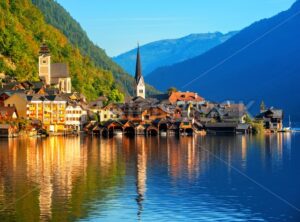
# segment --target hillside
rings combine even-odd
[[[257,107],[261,100],[265,100],[266,104],[284,108],[286,116],[290,114],[294,120],[300,120],[300,95],[299,91],[300,73],[300,64],[299,60],[300,56],[300,3],[298,0],[290,9],[271,18],[262,20],[253,24],[241,31],[231,39],[200,56],[169,67],[161,68],[151,73],[145,80],[152,84],[160,90],[165,90],[170,86],[174,86],[182,90],[193,90],[197,91],[206,98],[219,101],[227,99],[249,101],[254,101]]]
[[[112,72],[119,86],[121,86],[124,91],[132,95],[133,93],[133,78],[129,75],[119,66],[115,63],[106,55],[105,51],[96,45],[90,40],[85,32],[77,21],[73,19],[71,15],[58,3],[52,0],[32,0],[32,3],[41,10],[45,18],[46,22],[52,25],[62,32],[74,46],[78,48],[83,55],[90,57],[92,62],[94,63],[96,67],[100,67],[105,70],[108,70]],[[147,86],[147,91],[149,94],[153,94],[157,93],[157,90],[150,86]],[[102,33],[105,34],[110,34],[108,33]]]
[[[160,67],[165,66],[171,65],[185,60],[198,56],[206,52],[212,48],[226,41],[236,34],[238,32],[231,32],[224,34],[217,32],[216,33],[194,34],[189,35],[182,38],[176,39],[163,40],[150,43],[140,47],[141,52],[142,56],[142,65],[144,69],[144,74],[145,76],[154,70]],[[130,51],[113,58],[114,61],[122,67],[129,73],[134,76],[135,68],[136,50],[134,49]]]
[[[45,40],[51,51],[53,62],[61,62],[68,63],[72,79],[72,84],[74,89],[84,94],[89,99],[94,99],[100,95],[106,95],[112,100],[120,101],[124,98],[118,89],[113,76],[111,72],[100,68],[94,65],[90,58],[82,55],[78,49],[69,43],[68,39],[61,32],[45,22],[42,13],[28,0],[19,0],[17,1],[1,1],[0,8],[0,72],[16,78],[21,81],[28,80],[38,80],[38,72],[37,68],[39,48],[41,43]]]

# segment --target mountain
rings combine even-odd
[[[174,64],[194,57],[202,54],[212,48],[224,42],[233,36],[238,32],[230,32],[226,34],[223,34],[219,32],[214,33],[196,34],[192,34],[188,36],[178,39],[174,39],[164,40],[158,41],[151,43],[145,45],[140,48],[142,56],[142,64],[145,76],[154,70],[160,67]],[[135,69],[136,49],[130,51],[113,58],[114,61],[122,67],[129,73],[134,76]]]
[[[259,21],[246,28],[224,43],[216,47],[202,55],[186,61],[167,67],[157,69],[146,77],[146,81],[161,90],[165,90],[171,86],[174,86],[181,90],[192,90],[209,99],[219,101],[230,99],[238,101],[242,100],[245,102],[254,101],[257,107],[261,100],[265,100],[266,104],[285,109],[286,116],[291,113],[292,119],[300,120],[300,94],[299,90],[300,74],[300,1],[297,1],[291,8],[273,17]]]
[[[133,84],[133,78],[129,75],[118,65],[109,57],[106,55],[105,51],[98,46],[93,43],[88,37],[86,33],[77,21],[73,19],[71,15],[58,3],[52,0],[32,0],[32,3],[42,11],[46,22],[50,24],[62,32],[75,47],[78,48],[83,55],[88,56],[95,65],[96,66],[108,71],[112,72],[115,79],[119,86],[121,86],[122,91],[124,91],[128,94],[134,95]],[[154,94],[159,92],[147,84],[147,94]],[[108,33],[102,33],[105,34],[110,34]]]

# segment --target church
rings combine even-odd
[[[67,64],[61,63],[51,63],[51,56],[50,51],[48,47],[45,43],[43,43],[40,48],[39,57],[39,76],[42,81],[48,86],[54,86],[54,87],[59,89],[61,92],[66,93],[71,93],[72,86],[71,83],[71,78],[69,74],[69,69]]]
[[[142,73],[141,61],[140,54],[140,49],[138,45],[137,52],[136,66],[135,79],[135,88],[136,92],[135,96],[144,98],[145,100],[146,95],[145,88],[145,84],[144,79]]]

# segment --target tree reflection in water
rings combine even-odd
[[[289,133],[257,137],[251,136],[241,136],[165,137],[146,137],[139,136],[132,138],[124,136],[119,138],[104,139],[85,137],[52,137],[44,139],[36,138],[0,140],[0,221],[72,221],[80,219],[99,218],[110,218],[135,220],[134,215],[139,221],[145,218],[155,219],[155,212],[162,211],[166,217],[171,217],[179,213],[178,208],[185,209],[186,217],[192,219],[196,212],[202,211],[206,212],[215,211],[222,215],[224,208],[228,210],[227,214],[232,214],[231,209],[238,205],[244,206],[241,215],[248,220],[252,212],[259,212],[263,215],[273,214],[271,211],[264,212],[259,204],[267,201],[268,195],[261,195],[265,200],[260,202],[254,198],[259,190],[231,170],[230,164],[234,166],[248,175],[268,184],[279,179],[271,173],[276,170],[284,175],[283,168],[284,160],[292,160],[292,137]],[[227,162],[229,165],[222,164],[215,156]],[[263,175],[269,175],[270,181],[265,179]],[[212,200],[214,208],[208,207]],[[234,186],[240,191],[231,190]],[[248,194],[240,196],[240,192]],[[175,200],[176,204],[172,205]]]

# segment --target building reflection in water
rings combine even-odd
[[[32,182],[39,186],[39,207],[41,220],[50,220],[52,217],[52,200],[63,198],[63,201],[67,201],[71,196],[74,179],[79,176],[82,164],[81,159],[82,155],[80,147],[80,138],[64,139],[57,137],[51,137],[46,140],[29,139],[29,145],[26,150],[27,178],[31,178]],[[53,194],[53,186],[59,194],[59,197],[54,197]]]
[[[242,135],[241,142],[242,155],[242,159],[243,163],[242,162],[243,168],[246,168],[247,158],[246,159],[247,155],[247,139],[246,135]]]
[[[145,137],[103,139],[84,137],[65,138],[61,137],[53,137],[45,139],[39,139],[35,138],[0,140],[0,209],[5,209],[6,215],[0,214],[0,221],[6,221],[11,220],[11,214],[15,217],[22,216],[22,221],[68,221],[74,219],[87,217],[94,202],[102,200],[104,202],[117,196],[117,192],[114,188],[123,185],[124,176],[135,176],[132,183],[136,190],[137,216],[141,218],[146,199],[147,181],[149,186],[153,183],[146,175],[161,177],[153,172],[157,169],[165,176],[160,180],[161,184],[170,178],[170,186],[174,186],[183,181],[194,182],[202,182],[200,177],[209,177],[211,172],[226,172],[226,177],[222,178],[230,182],[231,176],[231,167],[219,161],[221,159],[245,171],[254,164],[250,161],[255,160],[259,170],[268,170],[274,166],[281,166],[286,154],[290,158],[291,152],[292,134],[273,134],[264,136],[249,136],[245,135],[237,136],[167,137],[143,138]],[[25,193],[27,197],[14,204],[16,200]],[[98,208],[97,213],[101,212],[102,208]],[[259,155],[260,159],[255,156]]]
[[[112,192],[112,188],[121,183],[121,178],[124,174],[124,164],[118,152],[117,146],[121,146],[120,141],[114,140],[104,140],[76,137],[72,138],[56,137],[51,137],[46,139],[37,139],[35,138],[0,140],[0,211],[0,221],[6,221],[13,217],[17,220],[28,221],[69,221],[71,216],[77,218],[86,216],[90,209],[89,205],[94,199],[99,200],[104,199],[110,196],[103,191],[108,190]]]
[[[199,152],[199,148],[197,143],[195,137],[190,137],[172,138],[173,137],[165,139],[167,140],[167,151],[168,171],[170,175],[174,180],[174,182],[179,179],[186,176],[188,180],[192,180],[199,176],[200,170],[201,170],[200,161],[203,157]]]
[[[138,206],[138,211],[137,216],[138,214],[138,219],[141,219],[141,215],[143,210],[143,203],[145,196],[146,189],[147,171],[147,153],[145,143],[145,139],[141,137],[136,137],[135,139],[136,143],[135,145],[136,151],[136,172],[137,170],[136,183],[137,195],[136,199]]]

